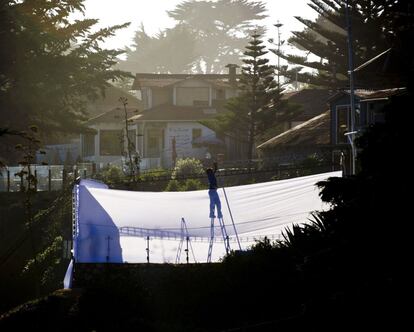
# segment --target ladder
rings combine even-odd
[[[181,253],[182,253],[182,249],[184,242],[185,239],[186,241],[186,249],[183,250],[186,252],[186,262],[188,265],[189,261],[189,248],[191,250],[194,262],[197,263],[188,232],[188,229],[184,218],[182,218],[181,221],[181,239],[178,247],[177,252],[175,263],[178,264],[180,263]]]
[[[223,218],[218,218],[218,220],[223,240],[226,252],[226,254],[229,254],[230,250],[231,250],[229,242],[229,236],[228,236]],[[214,240],[214,228],[215,230],[214,224],[215,218],[211,218],[210,234],[210,238],[208,252],[207,262],[209,263],[211,262],[211,258]]]

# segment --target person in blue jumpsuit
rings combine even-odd
[[[217,170],[217,163],[214,163],[214,168],[208,168],[206,171],[209,183],[209,187],[210,207],[210,212],[209,217],[211,218],[215,218],[215,208],[217,208],[217,217],[219,218],[223,218],[222,212],[221,209],[221,202],[219,196],[217,192],[217,180],[215,174]]]

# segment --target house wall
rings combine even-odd
[[[339,120],[338,113],[338,108],[341,106],[348,106],[349,108],[350,100],[348,95],[344,95],[330,102],[331,122],[331,136],[330,134],[331,140],[331,144],[338,144],[338,118]]]
[[[166,127],[164,149],[162,157],[163,165],[168,168],[172,166],[172,141],[174,136],[176,140],[176,146],[177,158],[181,158],[192,157],[200,159],[204,158],[208,148],[193,147],[192,142],[193,129],[201,129],[201,135],[204,137],[215,137],[214,131],[196,122],[169,122]]]

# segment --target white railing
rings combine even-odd
[[[148,170],[157,168],[161,168],[161,158],[142,158],[140,164],[140,170]]]

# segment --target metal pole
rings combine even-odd
[[[20,181],[20,191],[23,192],[24,190],[24,179],[23,174],[21,174]]]
[[[223,189],[222,187],[224,193],[227,205],[230,215],[233,227],[238,244],[240,250],[242,250],[240,242],[237,231],[235,225],[234,221],[230,207],[226,193],[224,186]]]
[[[147,246],[146,250],[147,254],[147,263],[149,263],[150,262],[149,257],[149,236],[147,236]]]
[[[348,46],[348,62],[349,68],[348,72],[350,81],[350,104],[351,108],[350,121],[350,133],[355,131],[355,109],[354,86],[353,53],[352,36],[352,32],[351,19],[349,11],[349,0],[346,0],[346,18],[347,24]],[[355,154],[354,139],[353,135],[349,137],[351,141],[351,174],[354,175],[355,173]]]
[[[10,192],[10,172],[11,171],[7,170],[7,192]]]
[[[50,193],[51,189],[51,170],[49,167],[48,172],[48,190]]]
[[[106,261],[109,262],[110,258],[110,243],[111,237],[109,236],[107,236],[107,254]]]
[[[62,171],[62,190],[65,189],[67,178],[67,170],[64,168]]]
[[[280,27],[284,24],[279,23],[279,21],[278,20],[277,24],[273,25],[277,28],[278,38],[278,68],[277,77],[278,89],[280,89],[280,54],[279,56],[280,50]]]
[[[187,235],[186,240],[186,250],[185,248],[186,254],[186,261],[188,265],[189,262],[189,245],[188,247],[189,242],[189,238]]]

